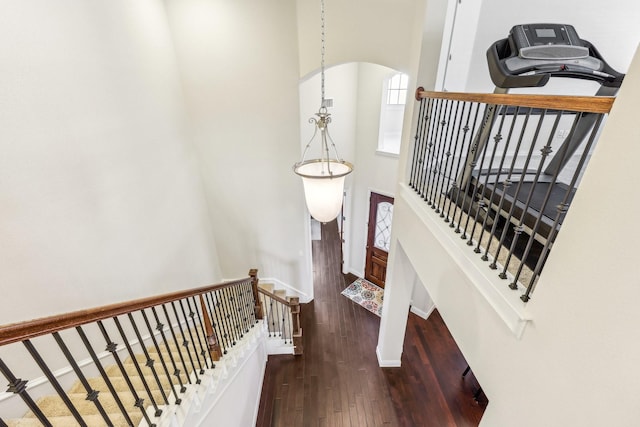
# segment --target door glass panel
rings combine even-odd
[[[378,204],[376,214],[376,222],[374,242],[374,246],[379,249],[389,252],[390,239],[393,210],[393,204],[386,202],[382,202]]]

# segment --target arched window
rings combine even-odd
[[[383,85],[383,96],[380,117],[380,123],[378,147],[379,152],[396,155],[399,154],[405,103],[406,103],[408,84],[408,76],[403,73],[394,73],[384,80]]]

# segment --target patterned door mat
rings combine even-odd
[[[340,293],[375,314],[381,317],[384,290],[377,286],[365,280],[359,278]]]

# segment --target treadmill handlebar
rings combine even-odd
[[[581,39],[582,44],[589,49],[589,56],[598,59],[602,64],[601,70],[595,70],[582,66],[573,64],[568,59],[565,64],[560,60],[551,60],[546,64],[535,61],[530,61],[530,65],[511,71],[506,64],[507,59],[517,56],[519,52],[515,52],[507,37],[492,44],[487,51],[487,57],[491,79],[497,87],[504,88],[540,87],[545,86],[551,77],[575,78],[596,81],[605,86],[619,88],[625,75],[618,72],[608,65],[593,45],[587,41]]]

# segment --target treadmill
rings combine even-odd
[[[586,40],[580,39],[573,26],[561,24],[527,24],[514,26],[507,37],[492,44],[486,53],[491,78],[496,87],[495,93],[507,93],[511,88],[544,87],[552,77],[592,80],[600,84],[595,96],[615,96],[625,76],[610,67],[594,46]],[[521,170],[513,178],[517,182],[524,173],[519,192],[515,195],[516,185],[508,186],[499,212],[497,207],[505,189],[501,184],[507,172],[495,170],[473,170],[469,167],[465,176],[459,177],[460,188],[470,188],[487,208],[487,214],[506,218],[514,202],[513,218],[521,218],[525,227],[531,231],[542,209],[543,216],[534,237],[538,241],[544,244],[550,235],[555,236],[552,230],[557,212],[556,208],[570,190],[568,201],[569,205],[576,189],[553,179],[554,173],[565,168],[574,153],[590,132],[599,117],[597,113],[575,113],[580,115],[578,123],[568,134],[560,147],[534,183],[535,171]],[[484,122],[488,125],[476,136],[478,149],[466,159],[469,165],[477,161],[493,127],[499,109],[494,106],[485,113]],[[533,190],[528,207],[525,202]],[[558,229],[564,216],[564,212],[557,224]],[[472,184],[468,187],[464,187],[470,178]],[[544,201],[548,192],[549,198],[545,206]],[[526,110],[520,110],[520,114],[526,114]]]

